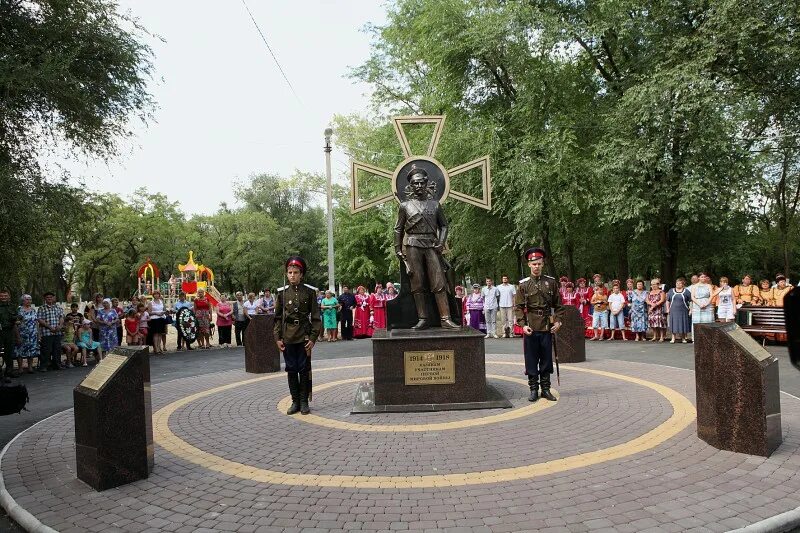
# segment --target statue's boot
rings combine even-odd
[[[550,379],[550,374],[545,373],[540,376],[541,382],[541,387],[542,391],[541,396],[546,399],[550,401],[557,401],[557,399],[550,391],[551,384]]]
[[[435,297],[439,314],[441,318],[441,327],[448,329],[459,329],[460,327],[451,320],[448,298],[445,291],[435,293]]]
[[[417,325],[412,326],[412,329],[418,330],[427,329],[426,314],[427,316],[426,309],[425,295],[421,293],[413,293],[418,319]]]
[[[539,386],[538,380],[538,376],[530,375],[528,377],[528,382],[530,391],[530,395],[528,401],[532,402],[536,402],[539,398],[538,390]]]

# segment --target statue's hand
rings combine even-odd
[[[400,248],[396,250],[396,255],[401,259],[405,260],[405,255]]]
[[[443,253],[444,247],[445,246],[441,243],[437,243],[434,247],[435,250],[439,253]]]

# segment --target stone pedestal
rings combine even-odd
[[[245,370],[249,373],[262,373],[277,372],[281,370],[281,362],[280,353],[275,342],[273,328],[275,319],[274,315],[255,315],[250,321],[245,332],[244,340],[245,352]]]
[[[778,360],[734,323],[695,324],[694,333],[695,366],[697,397],[697,424],[699,437],[716,448],[753,455],[768,456],[782,443],[781,415],[780,410]]]
[[[74,390],[74,407],[77,477],[96,490],[101,491],[148,477],[153,467],[154,450],[153,445],[152,414],[148,349],[115,348]]]
[[[422,411],[465,409],[498,408],[511,407],[511,403],[486,383],[484,339],[483,334],[471,328],[448,330],[438,329],[417,331],[408,329],[380,330],[372,337],[374,382],[370,384],[361,384],[352,413]]]
[[[573,306],[566,306],[566,311],[563,323],[556,336],[556,347],[560,363],[577,363],[586,361],[585,338],[585,327],[584,322],[579,310]]]

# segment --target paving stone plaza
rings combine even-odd
[[[726,531],[758,524],[761,530],[780,530],[765,520],[800,507],[799,445],[800,399],[781,394],[784,443],[769,459],[717,450],[697,438],[693,371],[652,364],[590,357],[586,363],[563,366],[558,402],[530,402],[519,356],[499,353],[487,356],[487,380],[513,402],[513,409],[349,415],[357,385],[372,378],[371,357],[348,357],[316,361],[311,416],[283,415],[289,401],[283,373],[256,375],[232,368],[153,384],[152,392],[156,466],[148,479],[98,493],[76,479],[73,410],[61,411],[23,432],[7,446],[0,465],[5,486],[4,505],[25,529],[40,531],[327,531],[352,530],[512,531]]]

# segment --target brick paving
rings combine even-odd
[[[48,526],[60,531],[305,531],[377,530],[484,531],[727,531],[800,507],[800,441],[800,401],[782,394],[784,444],[768,459],[716,450],[697,439],[695,423],[653,448],[618,459],[532,478],[464,486],[380,489],[269,484],[208,469],[156,446],[156,466],[149,479],[98,494],[75,478],[73,411],[65,411],[28,430],[10,446],[0,465],[7,489],[16,502]],[[564,369],[557,405],[516,420],[431,432],[365,432],[325,427],[280,414],[275,405],[288,394],[283,376],[238,386],[205,396],[174,410],[168,426],[177,437],[208,453],[258,469],[301,474],[368,476],[428,476],[483,471],[528,465],[621,445],[665,422],[672,414],[671,402],[650,388],[610,377]],[[357,383],[348,383],[318,391],[312,404],[313,413],[330,420],[380,425],[467,421],[497,414],[504,410],[367,415],[348,415]],[[665,385],[694,402],[694,381],[692,372],[640,363],[607,360],[584,363],[580,367],[622,374]],[[154,411],[194,393],[254,378],[240,370],[175,380],[153,386]],[[314,378],[317,384],[369,376],[371,368],[322,369],[370,363],[367,357],[318,362]],[[515,410],[527,406],[525,385],[490,378],[512,401]],[[519,366],[492,364],[518,358],[488,355],[487,373],[520,378]]]

